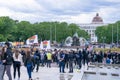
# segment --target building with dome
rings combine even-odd
[[[88,31],[88,33],[90,36],[90,42],[95,43],[98,41],[96,34],[95,36],[95,31],[97,27],[105,25],[109,25],[105,23],[104,23],[102,18],[100,17],[98,13],[95,14],[97,15],[93,18],[91,23],[83,24],[78,24],[80,27],[80,29],[85,30],[87,33]]]
[[[92,23],[93,24],[103,24],[103,19],[98,15],[100,14],[96,13],[96,16],[93,18]]]

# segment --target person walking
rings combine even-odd
[[[71,50],[68,55],[68,59],[69,69],[69,73],[73,73],[73,68],[74,56],[73,51]]]
[[[46,53],[47,61],[47,67],[51,68],[49,67],[51,67],[52,58],[52,54],[49,50],[47,54]]]
[[[63,72],[61,73],[65,73],[64,68],[65,70],[65,54],[62,50],[59,55],[59,69],[60,73]]]
[[[45,64],[44,65],[45,61],[45,52],[43,51],[41,51],[40,55],[40,59],[41,65],[43,68]]]
[[[85,50],[84,48],[82,52],[83,58],[83,63],[84,67],[86,62],[88,66],[88,57],[89,51],[87,51],[87,47]]]
[[[13,62],[14,75],[14,80],[16,77],[16,70],[18,70],[18,80],[20,80],[20,68],[23,63],[22,59],[22,55],[20,54],[19,50],[15,50],[14,54],[13,55],[14,64]]]
[[[81,50],[77,52],[76,55],[75,55],[78,67],[78,69],[81,69],[82,65],[82,56],[83,58],[82,54]]]
[[[31,51],[28,50],[26,54],[25,67],[26,65],[28,76],[29,76],[29,80],[32,80],[32,71],[34,59],[33,58],[31,55]]]
[[[3,47],[0,51],[0,80],[3,80],[4,70],[5,66],[3,65],[4,61],[4,59],[5,47]]]
[[[38,49],[37,49],[34,54],[34,63],[35,61],[34,65],[34,69],[36,65],[37,67],[36,66],[36,71],[37,73],[39,69],[40,57],[40,53]]]
[[[7,42],[5,44],[5,50],[3,63],[5,67],[4,70],[4,74],[6,70],[7,75],[9,80],[12,80],[11,71],[11,66],[13,63],[13,55],[12,50],[10,46],[10,44],[11,43]]]

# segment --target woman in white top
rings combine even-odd
[[[13,55],[14,63],[13,62],[14,74],[14,80],[16,77],[16,70],[18,70],[18,80],[20,79],[20,67],[23,62],[22,61],[22,56],[19,51],[19,50],[16,49]]]

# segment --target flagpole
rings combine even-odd
[[[52,43],[52,36],[51,25],[50,26],[50,40]]]
[[[119,40],[118,31],[118,22],[117,25],[117,48],[118,46],[118,38]]]
[[[56,41],[56,23],[55,25],[55,43]]]
[[[113,23],[112,25],[112,45],[113,43]]]

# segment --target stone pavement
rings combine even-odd
[[[114,64],[99,64],[95,65],[89,65],[87,70],[84,71],[84,76],[83,74],[82,80],[120,80],[120,65]]]
[[[81,80],[82,76],[82,73],[81,75],[82,71],[81,72],[79,71],[76,69],[74,69],[74,73],[68,73],[68,69],[65,69],[65,72],[67,73],[59,73],[59,68],[58,67],[53,65],[51,68],[44,67],[40,67],[38,72],[33,71],[32,76],[33,80]],[[26,68],[23,66],[21,68],[21,79],[19,80],[28,80],[28,77]],[[6,74],[5,73],[4,80],[8,80],[8,78]],[[12,78],[13,76],[13,67],[11,67],[12,71]],[[15,80],[18,80],[17,75]]]
[[[120,80],[120,66],[102,66],[104,65],[97,66],[95,65],[83,66],[81,70],[80,71],[76,69],[74,69],[74,73],[68,73],[68,69],[65,69],[65,72],[67,73],[59,73],[59,69],[57,65],[54,64],[53,63],[51,68],[44,67],[40,67],[38,72],[33,71],[32,76],[33,80]],[[19,80],[28,80],[28,76],[26,68],[23,65],[21,68],[21,79]],[[8,80],[7,76],[5,74],[4,79],[4,80]],[[13,75],[13,67],[11,67],[12,69],[12,77]],[[14,80],[18,80],[17,78]]]

